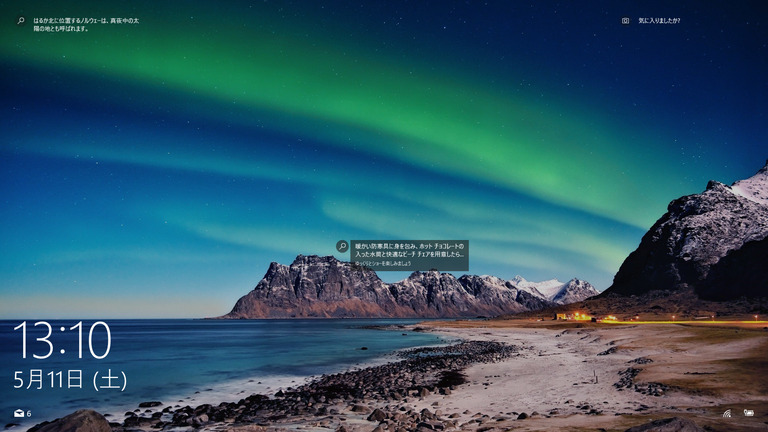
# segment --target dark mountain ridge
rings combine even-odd
[[[335,318],[353,317],[432,318],[491,316],[540,309],[567,301],[578,301],[599,293],[587,282],[574,279],[561,286],[551,299],[530,287],[518,288],[514,283],[491,276],[465,275],[457,278],[450,274],[433,271],[412,273],[407,279],[391,284],[384,283],[373,270],[349,263],[342,262],[331,256],[320,257],[299,255],[290,266],[272,262],[263,278],[254,289],[237,301],[231,312],[220,318],[237,319],[315,317]]]
[[[614,279],[612,286],[602,293],[601,297],[612,295],[640,295],[653,290],[691,290],[704,300],[729,300],[741,297],[761,297],[768,296],[768,181],[768,163],[749,179],[736,182],[730,186],[711,180],[703,193],[680,197],[669,204],[667,213],[658,220],[643,237],[638,248],[627,257]]]

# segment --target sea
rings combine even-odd
[[[422,320],[365,319],[222,320],[147,319],[143,320],[49,320],[0,320],[0,366],[3,384],[0,388],[0,418],[3,426],[16,430],[26,430],[37,423],[58,418],[79,409],[88,408],[107,414],[110,421],[121,422],[126,412],[137,410],[139,402],[160,401],[165,406],[195,406],[205,403],[235,402],[255,393],[272,394],[278,390],[300,385],[320,375],[346,371],[393,360],[395,351],[413,347],[445,344],[453,341],[433,333],[413,331],[415,325]],[[377,326],[394,326],[387,330],[372,328]]]

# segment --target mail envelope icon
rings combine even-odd
[[[17,418],[25,417],[25,415],[24,410],[20,409],[18,409],[14,411],[14,417]]]

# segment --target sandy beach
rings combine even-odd
[[[475,365],[467,370],[468,383],[452,396],[430,396],[412,405],[418,409],[437,403],[445,413],[461,413],[461,422],[470,421],[476,413],[496,417],[490,430],[594,430],[598,428],[621,430],[659,418],[684,417],[715,430],[764,430],[768,429],[768,342],[768,332],[759,325],[727,326],[672,324],[613,325],[511,321],[440,323],[435,330],[469,340],[494,340],[524,347],[519,355],[499,363]],[[630,388],[616,388],[623,372],[630,368],[639,369]],[[732,418],[722,418],[726,409],[732,409]],[[755,411],[753,417],[745,417],[744,409]],[[521,412],[529,416],[524,420],[516,420]]]

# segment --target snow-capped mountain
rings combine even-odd
[[[732,192],[749,200],[755,202],[764,206],[768,206],[768,160],[765,166],[756,174],[751,178],[735,182],[730,188]]]
[[[370,269],[339,261],[333,257],[306,256],[298,255],[290,267],[272,262],[264,277],[253,290],[238,300],[231,312],[221,318],[353,317],[459,317],[492,316],[536,310],[569,302],[582,300],[598,293],[590,284],[576,279],[564,284],[556,280],[534,283],[518,278],[508,281],[492,276],[463,275],[457,279],[452,274],[433,271],[412,273],[407,279],[387,285]],[[543,295],[537,286],[549,294]]]
[[[518,275],[509,281],[517,288],[529,292],[535,296],[560,305],[565,304],[574,303],[599,294],[599,292],[589,283],[575,278],[565,283],[555,279],[546,280],[541,282],[533,282],[529,281]]]
[[[738,181],[730,186],[711,180],[703,193],[678,198],[669,204],[667,213],[660,218],[643,237],[638,248],[627,257],[614,279],[614,283],[604,294],[616,293],[621,295],[640,294],[653,290],[693,289],[701,298],[723,300],[746,296],[768,296],[768,257],[765,252],[768,241],[768,163],[749,179]]]
[[[554,295],[564,284],[564,283],[556,279],[552,279],[540,282],[534,282],[528,281],[520,275],[517,275],[509,281],[519,289],[527,291],[539,297],[548,299]]]
[[[549,300],[557,304],[562,305],[578,302],[599,294],[597,290],[588,282],[575,278],[564,284]]]

